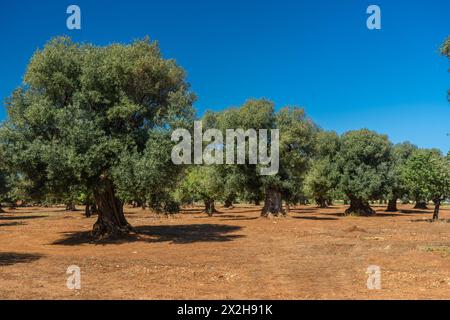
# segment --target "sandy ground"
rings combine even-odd
[[[259,217],[259,207],[240,205],[233,209],[218,208],[222,212],[212,217],[207,217],[196,208],[186,208],[181,214],[168,218],[140,209],[127,208],[127,219],[137,229],[138,237],[125,241],[99,244],[90,242],[89,232],[96,218],[85,218],[82,211],[68,212],[61,208],[19,208],[0,215],[0,299],[330,299],[450,299],[450,207],[442,210],[440,222],[430,223],[431,211],[412,210],[410,206],[402,206],[399,214],[384,213],[384,207],[376,207],[378,214],[374,217],[345,217],[341,215],[345,208],[340,206],[320,210],[312,206],[299,206],[292,210],[287,218],[265,219]],[[381,290],[368,290],[366,270],[371,264],[381,267]],[[66,287],[67,267],[77,265],[81,270],[81,290],[71,290]]]

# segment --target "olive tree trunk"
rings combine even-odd
[[[374,215],[375,213],[376,212],[372,209],[367,201],[357,198],[350,198],[350,206],[345,212],[346,215],[349,215],[354,214],[352,215],[367,216]]]
[[[212,199],[207,199],[203,201],[205,202],[204,203],[205,207],[204,211],[208,216],[212,216],[213,214],[213,213],[217,212],[215,208],[215,201]]]
[[[230,199],[225,199],[224,203],[224,207],[227,208],[232,208],[233,206],[233,201]]]
[[[319,208],[324,208],[328,207],[327,202],[327,200],[325,198],[321,197],[315,199],[316,203]]]
[[[231,195],[227,196],[224,202],[224,207],[227,208],[232,208],[236,197],[235,194],[229,194]]]
[[[441,201],[440,199],[436,199],[435,201],[434,199],[435,209],[434,207],[433,217],[433,221],[437,221],[439,218],[439,214]]]
[[[102,187],[94,191],[94,197],[98,213],[98,218],[95,224],[94,223],[92,234],[95,239],[102,239],[112,237],[119,237],[127,235],[132,231],[132,227],[127,221],[124,215],[123,204],[116,196],[112,182],[106,181]]]
[[[266,217],[271,216],[269,215],[279,216],[283,216],[287,213],[283,210],[281,192],[277,190],[273,189],[267,189],[265,193],[264,207],[263,207],[261,212],[261,216]]]
[[[0,205],[0,213],[5,213],[5,212],[2,208],[1,203]]]
[[[386,211],[389,212],[396,212],[398,211],[397,204],[397,198],[393,198],[388,201],[388,205]]]
[[[416,205],[415,205],[414,209],[426,209],[424,210],[428,209],[427,204],[425,201],[416,201]]]
[[[91,208],[89,204],[86,204],[85,207],[85,216],[89,218],[92,214]]]

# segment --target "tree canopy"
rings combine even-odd
[[[200,142],[212,159],[223,155],[224,165],[211,164],[203,158],[202,163],[175,165],[172,158],[174,143],[171,136],[175,129],[181,128],[190,133],[195,130],[194,121],[198,119],[193,108],[195,98],[186,79],[186,73],[175,61],[163,58],[157,43],[146,38],[127,44],[114,44],[103,46],[75,43],[66,37],[58,37],[48,42],[42,50],[36,51],[27,67],[23,83],[6,101],[8,118],[0,127],[0,204],[17,200],[67,204],[68,210],[80,203],[86,205],[86,215],[90,214],[90,206],[95,206],[99,216],[93,227],[93,237],[98,238],[128,235],[132,230],[125,217],[123,207],[125,203],[147,205],[157,212],[176,213],[182,204],[202,201],[209,216],[215,212],[215,201],[223,201],[227,208],[239,200],[259,204],[263,199],[262,216],[284,215],[292,205],[312,198],[321,207],[331,205],[334,199],[351,200],[346,214],[373,215],[374,211],[369,205],[370,200],[389,199],[388,210],[397,211],[397,199],[409,198],[423,205],[430,200],[435,203],[434,219],[438,219],[440,203],[449,197],[450,169],[450,153],[444,157],[439,150],[420,149],[408,142],[392,145],[387,136],[366,129],[349,131],[341,135],[321,129],[309,118],[302,107],[289,106],[276,109],[274,103],[266,99],[250,99],[241,105],[214,112],[208,110],[201,118],[203,129],[221,133],[227,140],[207,142],[203,135]],[[441,47],[441,53],[449,58],[450,37]],[[254,141],[267,133],[266,146]],[[231,143],[243,141],[243,147],[229,148]],[[250,159],[250,152],[258,153],[259,162]],[[271,174],[261,174],[273,169],[277,169]],[[228,131],[234,131],[229,139]]]
[[[52,39],[42,50],[38,50],[31,59],[24,78],[24,85],[16,90],[7,103],[8,119],[1,129],[0,136],[7,165],[32,181],[47,193],[57,194],[73,186],[81,185],[93,192],[99,211],[98,220],[94,226],[94,236],[99,237],[128,233],[131,229],[123,214],[123,203],[117,196],[116,188],[126,185],[129,173],[116,174],[131,161],[137,163],[140,157],[151,157],[149,148],[155,130],[167,131],[190,122],[193,117],[192,104],[195,98],[189,89],[185,73],[173,60],[167,60],[162,57],[157,43],[147,39],[136,41],[129,45],[114,44],[102,47],[86,44],[78,44],[65,37]],[[165,166],[156,166],[160,171]]]
[[[392,147],[386,135],[382,135],[366,129],[350,131],[342,135],[340,149],[337,157],[340,179],[340,187],[343,192],[350,200],[350,208],[346,210],[347,214],[371,215],[375,212],[368,206],[368,201],[372,199],[376,199],[387,192],[392,163]]]
[[[308,171],[305,182],[305,191],[308,196],[313,198],[319,207],[325,207],[330,204],[331,204],[332,200],[338,192],[339,174],[336,159],[340,147],[339,136],[334,132],[322,131],[317,134],[314,143],[314,154],[311,166]]]
[[[450,158],[442,156],[439,150],[429,149],[419,149],[414,151],[410,158],[406,162],[402,174],[404,180],[411,191],[426,200],[432,200],[435,204],[435,211],[433,217],[435,220],[439,218],[439,207],[442,201],[450,196]]]

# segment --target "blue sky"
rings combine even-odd
[[[394,143],[408,140],[422,147],[437,147],[446,153],[450,147],[450,105],[445,94],[450,87],[449,61],[438,54],[438,47],[450,33],[450,0],[383,1],[345,0],[191,0],[139,1],[135,0],[95,1],[23,1],[0,2],[0,31],[2,47],[0,51],[0,97],[3,101],[21,82],[27,64],[33,52],[53,36],[69,35],[76,41],[90,42],[101,45],[117,42],[127,42],[147,35],[159,41],[165,57],[174,59],[188,71],[188,79],[199,98],[195,105],[200,116],[206,109],[218,110],[242,104],[246,99],[263,97],[273,100],[277,106],[296,105],[304,107],[306,111],[321,127],[339,132],[366,127],[388,135]],[[66,9],[71,3],[81,7],[82,30],[71,30],[66,29]],[[382,30],[368,30],[366,26],[366,9],[372,3],[381,7]],[[5,119],[5,109],[0,109],[0,119]]]

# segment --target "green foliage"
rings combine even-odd
[[[304,197],[304,179],[314,152],[314,137],[317,133],[318,129],[314,123],[305,114],[304,109],[297,107],[284,107],[276,115],[275,127],[280,130],[280,166],[278,174],[271,176],[264,176],[261,178],[265,189],[275,189],[280,191],[284,200],[289,203],[295,203]]]
[[[246,163],[242,165],[178,166],[171,162],[172,141],[169,136],[174,128],[192,128],[194,117],[193,103],[195,99],[189,88],[184,70],[173,61],[163,58],[157,44],[146,39],[128,45],[114,44],[102,47],[86,44],[78,44],[65,37],[52,39],[43,49],[34,54],[26,71],[23,85],[12,93],[6,103],[8,119],[0,128],[0,202],[21,200],[47,202],[88,203],[112,182],[114,195],[127,202],[134,201],[147,203],[158,212],[177,213],[180,203],[237,199],[248,201],[260,201],[267,190],[277,191],[287,203],[295,203],[306,195],[321,201],[335,197],[340,193],[361,204],[383,197],[401,198],[408,195],[418,200],[444,199],[449,196],[450,170],[450,153],[445,157],[435,150],[421,150],[409,143],[392,146],[387,137],[365,129],[347,132],[340,139],[335,132],[320,131],[306,115],[302,108],[288,107],[276,111],[273,103],[264,99],[250,99],[242,105],[219,112],[206,112],[202,120],[204,129],[215,128],[220,130],[225,138],[227,129],[280,129],[280,165],[278,174],[271,176],[260,176],[260,164]],[[441,53],[450,58],[450,36],[441,46]]]
[[[187,170],[186,175],[181,182],[177,191],[178,200],[183,203],[191,203],[197,201],[214,201],[220,199],[223,194],[223,177],[214,165],[206,166],[208,165],[194,165]]]
[[[411,191],[417,199],[426,200],[445,200],[450,194],[450,158],[442,156],[439,150],[431,149],[419,149],[414,151],[410,158],[406,162],[402,174],[404,180]]]
[[[238,108],[230,108],[214,115],[215,120],[212,120],[213,116],[211,113],[204,116],[206,123],[220,130],[225,138],[226,130],[231,128],[247,130],[252,129],[257,131],[261,129],[271,129],[275,127],[276,116],[273,103],[264,99],[250,99]],[[260,175],[260,170],[259,165],[248,164],[248,159],[246,156],[246,164],[240,165],[226,165],[219,168],[220,173],[224,178],[224,183],[222,184],[224,197],[231,194],[237,194],[241,198],[247,201],[258,201],[262,199],[262,191],[263,179]],[[245,150],[248,156],[248,143]],[[237,149],[234,155],[236,158]],[[226,149],[224,153],[226,156]]]
[[[307,118],[303,109],[295,107],[286,107],[276,113],[272,102],[264,99],[253,99],[246,101],[240,108],[231,108],[218,113],[207,112],[203,119],[204,126],[218,128],[225,138],[226,129],[232,128],[245,130],[254,129],[258,132],[259,129],[280,129],[280,166],[278,174],[271,176],[260,176],[260,165],[249,164],[247,159],[245,165],[231,165],[221,166],[217,168],[223,178],[222,186],[224,195],[235,193],[241,198],[248,201],[261,201],[265,189],[275,189],[282,192],[285,201],[295,202],[304,195],[303,188],[303,181],[312,155],[314,151],[314,143],[313,139],[318,130],[312,121]],[[245,153],[248,154],[248,145]]]
[[[170,139],[170,132],[167,130],[157,129],[149,132],[149,138],[145,148],[141,153],[136,149],[132,151],[124,151],[117,164],[112,170],[113,180],[116,181],[117,192],[121,199],[127,202],[136,201],[142,203],[148,203],[151,208],[158,212],[164,211],[165,206],[170,208],[170,213],[174,213],[178,209],[173,198],[173,193],[185,167],[172,164],[171,151],[173,145]]]
[[[316,200],[317,204],[321,206],[325,206],[328,200],[334,198],[338,192],[337,188],[339,181],[339,174],[336,161],[336,157],[339,150],[339,136],[334,132],[321,131],[316,135],[314,146],[315,149],[312,163],[305,180],[305,191],[308,196]]]
[[[387,193],[388,189],[389,177],[392,165],[392,147],[386,135],[382,135],[366,129],[346,132],[341,138],[341,144],[337,159],[340,177],[340,187],[346,196],[350,199],[354,199],[363,202],[367,202],[368,200],[380,198],[380,196]]]
[[[43,194],[52,194],[63,197],[71,190],[82,187],[83,191],[89,192],[94,189],[101,189],[104,181],[113,181],[124,198],[134,198],[126,191],[126,187],[144,197],[148,197],[149,187],[143,186],[154,177],[159,184],[165,172],[169,180],[174,177],[167,165],[167,157],[159,158],[162,154],[166,155],[167,144],[153,142],[155,131],[159,129],[168,131],[174,128],[191,124],[193,117],[192,104],[195,98],[189,90],[184,71],[172,60],[166,60],[162,57],[157,44],[146,39],[127,45],[115,44],[103,47],[74,43],[67,37],[52,39],[44,48],[35,53],[27,69],[24,85],[15,91],[7,103],[8,119],[0,131],[0,140],[9,170],[19,173],[31,181],[42,199]],[[130,174],[127,165],[137,167]]]
[[[394,145],[392,150],[393,162],[391,173],[389,177],[389,197],[394,200],[408,196],[410,190],[407,185],[402,176],[405,164],[407,161],[417,149],[416,146],[408,142],[398,144]]]
[[[450,60],[450,36],[448,36],[448,37],[443,43],[440,49],[441,53],[441,54],[447,56]]]

